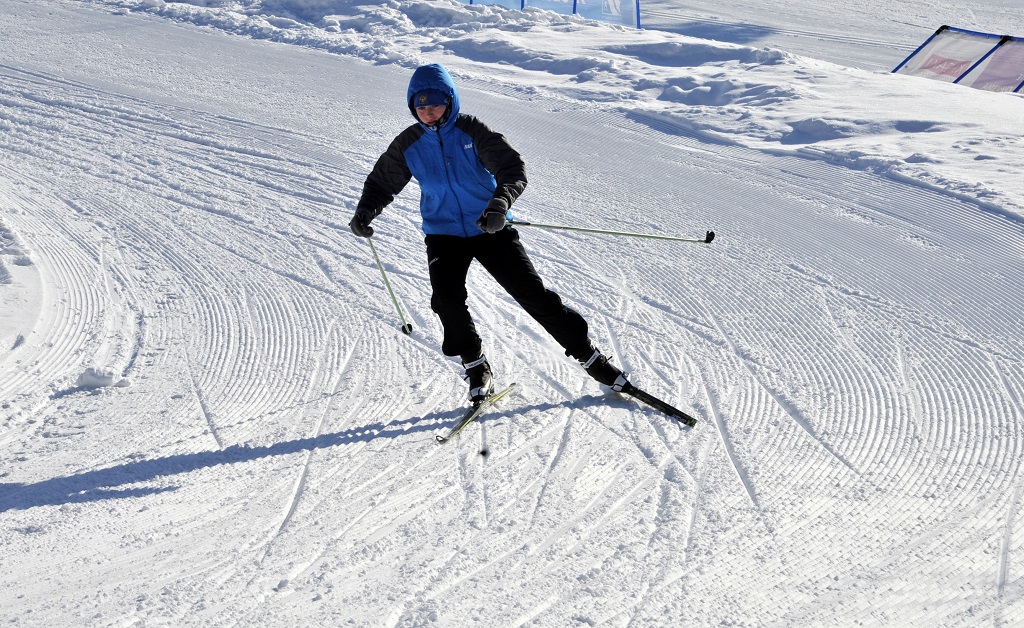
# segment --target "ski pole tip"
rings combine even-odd
[[[715,236],[715,235],[714,231],[707,231],[706,236],[705,243],[710,243],[714,240]]]
[[[401,329],[403,333],[407,335],[411,335],[412,331],[412,327],[411,324],[404,324]]]

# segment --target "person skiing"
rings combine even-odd
[[[370,224],[414,177],[421,189],[420,206],[432,292],[431,307],[443,326],[442,354],[461,359],[470,390],[470,400],[477,403],[493,393],[492,371],[467,305],[466,277],[472,261],[477,260],[508,293],[597,381],[618,391],[629,385],[626,376],[590,343],[588,322],[576,311],[564,305],[559,295],[545,287],[512,224],[510,208],[527,186],[524,161],[503,136],[489,128],[478,118],[461,112],[458,92],[448,71],[438,63],[417,67],[408,85],[407,104],[416,122],[400,133],[377,160],[366,180],[349,228],[358,236],[370,238],[374,232]]]

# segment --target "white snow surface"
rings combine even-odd
[[[887,73],[940,24],[1024,36],[1024,8],[1020,1],[646,2],[649,28],[641,31],[544,12],[434,1],[253,0],[0,0],[0,566],[0,622],[13,626],[1024,626],[1024,191],[1024,99]],[[522,220],[699,238],[711,228],[719,235],[709,246],[520,227],[523,238],[546,282],[589,319],[593,339],[643,387],[699,418],[693,430],[599,387],[478,267],[469,274],[470,302],[499,382],[520,382],[517,392],[446,446],[433,441],[459,414],[467,391],[456,364],[440,355],[440,326],[432,315],[414,183],[376,220],[376,245],[413,334],[406,336],[368,247],[345,226],[373,160],[412,119],[403,102],[412,67],[443,62],[459,83],[464,108],[506,135],[527,159],[531,185],[514,209]]]

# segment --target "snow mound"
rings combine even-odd
[[[15,231],[4,224],[0,221],[0,255],[9,255],[14,257],[13,263],[18,266],[30,266],[32,263],[28,250],[23,244]],[[0,283],[4,283],[2,270],[0,270]]]
[[[76,386],[82,388],[123,387],[127,387],[131,383],[126,379],[120,379],[114,369],[103,367],[90,367],[81,373],[76,381]]]

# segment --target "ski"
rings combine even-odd
[[[516,388],[517,384],[515,382],[506,388],[490,395],[484,399],[473,404],[455,426],[445,435],[436,435],[435,438],[438,443],[442,444],[446,443],[456,436],[470,423],[480,416],[489,407],[511,392]]]
[[[666,402],[638,388],[628,382],[621,392],[628,395],[677,420],[688,427],[694,427],[697,422],[696,418],[672,406]]]

